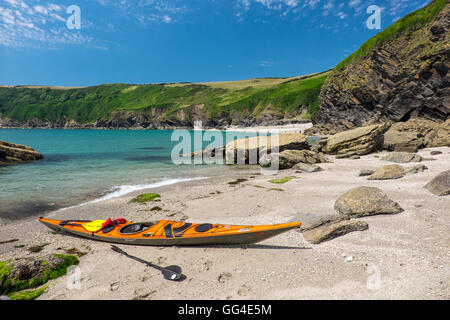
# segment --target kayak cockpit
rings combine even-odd
[[[145,222],[135,223],[129,224],[120,228],[118,232],[121,234],[129,235],[133,234],[140,233],[150,228],[159,222],[155,221],[151,221],[153,222]]]

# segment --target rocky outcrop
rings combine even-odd
[[[364,186],[351,189],[339,197],[336,201],[334,207],[335,211],[342,215],[353,217],[359,217],[383,214],[396,214],[403,211],[399,204],[389,198],[384,192],[377,188]]]
[[[422,119],[412,119],[408,121],[396,123],[384,134],[384,143],[383,148],[387,150],[394,151],[417,152],[419,148],[429,147],[450,146],[450,119],[443,123]]]
[[[448,46],[450,33],[450,4],[442,5],[443,1],[434,1],[419,12],[408,15],[409,21],[399,21],[398,24],[403,23],[403,28],[392,26],[378,35],[333,71],[323,86],[319,99],[319,108],[313,119],[314,126],[323,133],[332,133],[374,123],[392,123],[417,118],[444,122],[450,115],[450,47]],[[415,16],[419,19],[435,9],[439,10],[444,7],[435,17],[430,16],[430,21],[417,29],[417,24],[404,26],[413,21]],[[381,44],[372,46],[379,39]],[[385,42],[380,39],[391,39]]]
[[[366,179],[371,180],[383,180],[398,179],[404,177],[406,173],[404,168],[398,165],[386,165],[381,167],[377,170],[371,175]]]
[[[18,163],[37,160],[43,159],[43,155],[32,148],[27,146],[11,143],[3,141],[0,141],[0,165]]]
[[[321,151],[327,154],[338,155],[365,155],[378,150],[381,150],[384,142],[384,133],[388,130],[388,126],[384,124],[377,125],[373,125],[354,129],[338,133],[325,140],[319,142],[319,147]]]
[[[439,196],[443,196],[450,195],[450,170],[446,171],[445,171],[433,178],[430,182],[425,185],[425,188],[435,195]]]
[[[274,136],[262,136],[240,139],[230,142],[225,147],[225,158],[227,164],[244,163],[256,164],[260,162],[260,156],[264,150],[268,155],[277,152],[281,153],[287,150],[309,150],[310,146],[305,135],[296,133],[287,133]]]
[[[280,153],[272,153],[261,158],[259,162],[260,166],[264,168],[275,168],[283,170],[292,168],[299,163],[309,164],[324,163],[328,161],[320,154],[316,152],[308,150],[286,150]]]
[[[445,146],[450,147],[450,119],[448,119],[448,120],[434,127],[425,137],[425,146],[428,147],[438,147]]]

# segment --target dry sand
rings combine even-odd
[[[297,173],[292,170],[280,171],[277,176],[296,176],[294,180],[282,185],[274,185],[268,182],[273,176],[262,175],[258,167],[236,167],[234,175],[178,184],[150,190],[161,194],[161,201],[147,204],[128,204],[129,200],[137,194],[129,194],[123,197],[51,213],[46,216],[64,219],[120,217],[136,221],[146,221],[164,218],[176,220],[186,218],[190,222],[205,222],[231,224],[257,224],[280,223],[307,217],[334,214],[333,206],[336,198],[354,186],[375,186],[380,188],[392,199],[398,202],[405,211],[399,214],[361,218],[370,225],[368,231],[354,232],[318,245],[309,244],[298,231],[292,231],[250,246],[161,247],[119,246],[131,254],[163,266],[176,264],[182,267],[187,279],[182,282],[171,282],[163,279],[159,272],[111,251],[110,244],[56,234],[34,220],[26,220],[0,227],[0,241],[18,238],[19,242],[0,245],[0,260],[49,253],[64,253],[63,249],[75,248],[88,253],[80,258],[79,270],[81,274],[80,287],[68,289],[67,282],[71,274],[50,282],[49,290],[38,299],[450,299],[450,196],[438,198],[422,187],[439,173],[450,168],[450,148],[432,148],[419,151],[420,155],[430,158],[430,150],[441,150],[443,154],[432,157],[437,160],[423,162],[430,170],[396,180],[370,181],[356,174],[361,169],[375,169],[388,162],[379,159],[383,153],[364,156],[357,160],[339,159],[333,163],[321,164],[324,171],[313,173]],[[19,244],[28,246],[49,243],[41,253],[33,254],[24,249],[13,248]],[[229,185],[237,177],[249,179],[235,186]],[[157,212],[149,209],[158,205],[164,210]],[[408,163],[404,167],[414,166],[418,163]],[[270,190],[275,187],[285,191]]]

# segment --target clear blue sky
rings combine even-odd
[[[380,30],[369,30],[366,25],[368,7],[375,4],[381,8],[381,29],[386,28],[399,18],[427,4],[430,0],[172,0],[66,0],[62,1],[16,0],[0,0],[0,85],[34,84],[66,86],[84,86],[118,82],[128,83],[194,82],[237,80],[259,77],[284,77],[323,71],[332,68]],[[65,11],[71,4],[80,7],[81,29],[68,29],[66,22],[70,15]]]

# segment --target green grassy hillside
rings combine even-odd
[[[327,72],[310,76],[291,78],[253,79],[240,82],[234,82],[195,84],[150,84],[146,85],[112,84],[81,88],[73,88],[27,87],[0,87],[0,118],[9,118],[23,123],[30,119],[38,119],[38,121],[55,123],[73,120],[80,124],[93,123],[100,119],[106,119],[115,113],[123,112],[134,114],[158,115],[159,119],[176,119],[182,110],[197,105],[202,105],[202,114],[207,118],[218,118],[226,116],[235,116],[242,113],[256,118],[261,114],[269,111],[282,117],[290,113],[294,115],[302,114],[306,118],[313,114],[317,109],[320,90],[327,76]]]
[[[448,0],[435,0],[423,8],[409,14],[397,21],[395,23],[373,37],[366,42],[355,52],[340,63],[335,70],[339,70],[345,67],[351,63],[362,59],[375,49],[392,40],[401,34],[402,34],[419,29],[433,20],[442,10],[448,3]]]

